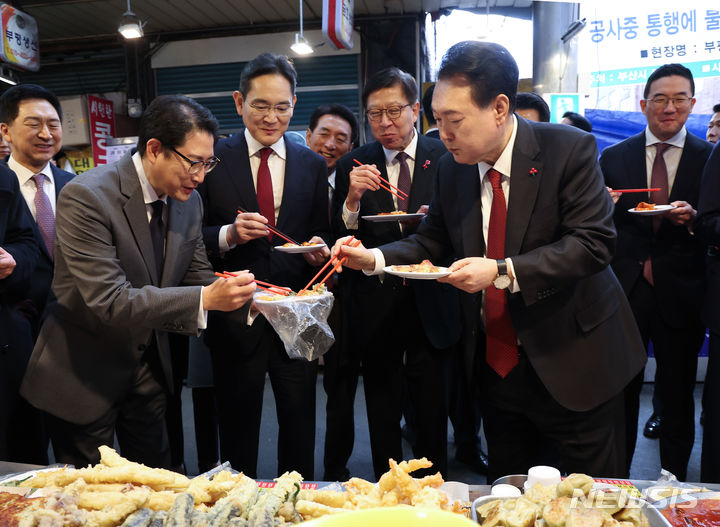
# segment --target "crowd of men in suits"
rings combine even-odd
[[[304,147],[286,139],[296,100],[297,71],[286,57],[265,52],[246,64],[233,98],[245,132],[214,142],[218,124],[207,109],[185,96],[158,96],[141,117],[137,151],[111,165],[99,167],[74,178],[49,163],[62,145],[61,108],[53,93],[32,84],[9,89],[0,99],[0,131],[12,150],[6,166],[0,166],[0,323],[1,334],[0,459],[47,463],[48,433],[58,462],[81,466],[98,461],[97,446],[118,440],[123,455],[153,466],[172,466],[166,422],[167,400],[174,388],[171,334],[203,335],[212,365],[219,422],[220,458],[256,478],[265,378],[269,377],[278,413],[278,473],[295,469],[314,479],[316,361],[290,360],[278,335],[251,303],[256,279],[300,290],[331,255],[348,256],[333,290],[337,301],[330,320],[338,340],[325,356],[323,385],[327,393],[324,479],[345,480],[354,440],[354,404],[359,374],[363,379],[375,477],[385,472],[388,458],[402,459],[401,418],[412,424],[414,456],[426,456],[447,477],[447,419],[473,415],[473,401],[479,401],[488,448],[488,479],[549,463],[564,471],[627,478],[635,445],[639,395],[648,345],[652,341],[658,365],[657,390],[663,418],[660,440],[661,464],[684,480],[694,433],[692,389],[705,328],[710,327],[710,362],[704,396],[705,428],[702,480],[720,481],[717,444],[720,402],[715,258],[720,244],[720,156],[711,144],[688,134],[684,126],[695,100],[693,76],[680,64],[665,65],[650,75],[640,104],[649,126],[642,132],[598,154],[593,136],[574,127],[531,121],[516,114],[518,71],[514,59],[501,45],[469,41],[456,44],[444,56],[434,91],[427,99],[439,139],[418,134],[419,92],[413,76],[393,67],[377,72],[365,84],[361,98],[373,140],[358,148],[358,122],[343,105],[322,105],[312,115]],[[382,272],[386,264],[416,263],[426,258],[453,271],[436,282],[405,281]],[[645,197],[672,210],[649,218],[631,213],[638,195],[619,192],[629,188],[661,188]],[[318,251],[295,255],[273,250],[284,242],[267,228],[276,228],[295,239],[328,244]],[[372,223],[361,218],[395,210],[425,215],[422,221]],[[477,460],[477,424],[454,419],[456,442],[464,433]],[[356,248],[344,244],[351,235],[363,243]],[[381,188],[384,179],[399,191],[392,194]],[[235,271],[218,279],[213,272]]]

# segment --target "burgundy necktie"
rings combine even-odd
[[[41,173],[32,176],[36,186],[34,201],[36,212],[36,221],[40,230],[41,234],[51,258],[54,259],[55,225],[55,219],[52,207],[48,196],[44,190],[44,180],[46,176]]]
[[[398,182],[398,188],[405,199],[397,199],[398,203],[398,210],[405,212],[407,212],[409,203],[408,204],[411,187],[411,178],[409,168],[407,162],[408,154],[403,151],[397,154],[395,158],[400,167]]]
[[[664,153],[671,145],[664,143],[656,143],[656,153],[652,168],[651,177],[651,188],[660,188],[660,190],[655,192],[650,192],[650,198],[651,202],[660,205],[668,204],[669,194],[669,183],[666,164],[664,158]],[[650,284],[654,285],[651,259],[649,258],[644,262],[643,269],[643,275]],[[654,231],[657,231],[662,220],[662,215],[657,215],[652,218]]]
[[[491,368],[503,378],[518,364],[517,340],[510,316],[506,291],[491,284],[485,291],[486,345],[486,359]],[[493,196],[489,222],[487,246],[487,258],[494,259],[505,259],[505,254],[506,221],[507,213],[505,198],[501,183],[501,174],[492,168],[486,173],[493,188]]]
[[[261,161],[257,176],[257,196],[260,214],[266,218],[270,226],[275,227],[275,208],[272,181],[268,163],[268,159],[273,150],[268,147],[260,149]],[[268,233],[268,240],[272,239],[272,233]]]

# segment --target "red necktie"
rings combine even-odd
[[[404,193],[405,199],[398,199],[398,210],[405,212],[407,213],[409,196],[411,189],[411,178],[409,168],[407,162],[408,154],[403,151],[398,153],[395,157],[400,166],[400,169],[398,181],[398,189]]]
[[[518,364],[517,340],[510,316],[506,291],[495,287],[492,283],[485,291],[486,345],[486,359],[491,368],[503,378]],[[507,211],[504,193],[501,184],[501,174],[492,168],[487,173],[493,189],[493,198],[489,221],[487,248],[487,258],[494,259],[505,259],[505,244]]]
[[[40,230],[41,234],[51,258],[54,259],[55,225],[55,219],[51,204],[48,196],[44,190],[44,180],[46,176],[41,173],[33,175],[36,186],[36,191],[34,201],[36,212],[36,221]]]
[[[656,155],[653,163],[651,175],[651,188],[660,188],[660,190],[655,192],[650,192],[650,199],[653,203],[661,205],[668,204],[669,194],[669,183],[666,164],[664,158],[664,153],[671,145],[664,143],[656,143]],[[654,285],[651,259],[649,258],[644,262],[643,271],[643,275],[650,284]],[[654,231],[658,230],[662,219],[662,215],[657,215],[652,217]]]
[[[275,227],[275,208],[272,181],[268,163],[268,159],[273,150],[268,147],[260,149],[261,161],[257,176],[257,196],[260,214],[266,218],[270,226]],[[268,233],[268,240],[272,239],[272,233]]]

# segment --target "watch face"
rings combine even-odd
[[[499,275],[501,276],[496,277],[494,281],[493,282],[494,286],[498,289],[505,289],[509,287],[511,283],[511,278],[507,275]]]

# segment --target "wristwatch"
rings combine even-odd
[[[511,284],[511,280],[507,273],[507,265],[506,260],[497,260],[498,274],[496,278],[494,279],[493,284],[497,289],[504,289],[508,288]]]

